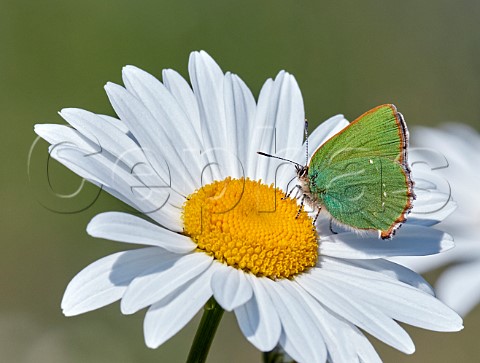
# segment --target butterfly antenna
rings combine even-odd
[[[306,161],[305,165],[309,164],[308,163],[309,156],[308,147],[308,121],[309,120],[305,119],[305,128],[304,130],[305,134],[306,152]]]
[[[304,167],[298,163],[291,160],[290,160],[280,157],[269,154],[263,152],[257,151],[257,154],[268,157],[274,158],[285,161],[292,163],[300,167]]]

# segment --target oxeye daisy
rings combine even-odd
[[[122,313],[131,314],[148,307],[144,322],[144,333],[147,346],[156,348],[183,328],[203,306],[212,326],[217,324],[223,311],[233,311],[243,334],[259,350],[265,352],[279,346],[297,362],[376,362],[381,360],[361,330],[406,353],[414,352],[413,342],[397,321],[435,331],[456,331],[462,328],[461,318],[433,296],[433,290],[418,274],[383,258],[402,255],[425,255],[438,253],[454,246],[449,235],[424,225],[425,216],[414,211],[431,202],[419,192],[410,219],[393,239],[388,241],[342,229],[331,230],[328,217],[321,214],[313,229],[314,213],[299,209],[299,200],[285,197],[286,188],[295,173],[293,166],[256,154],[261,151],[289,158],[298,163],[305,163],[304,114],[302,97],[294,77],[282,70],[274,80],[266,80],[256,103],[251,92],[238,76],[223,72],[210,56],[203,52],[193,52],[189,64],[191,86],[176,71],[164,70],[161,81],[137,68],[128,65],[123,71],[124,87],[109,83],[105,88],[118,119],[75,109],[63,109],[60,114],[72,126],[36,125],[36,132],[51,144],[50,155],[72,170],[138,210],[141,216],[118,212],[101,213],[88,224],[87,232],[96,237],[149,246],[117,253],[103,258],[86,267],[68,285],[62,303],[63,314],[70,316],[94,310],[119,300]],[[312,151],[349,124],[339,114],[322,123],[308,138]],[[189,361],[202,361],[213,329],[202,323]]]
[[[424,168],[434,169],[438,178],[444,179],[444,184],[448,184],[453,200],[457,203],[458,207],[451,216],[437,226],[453,235],[457,246],[446,254],[417,258],[400,258],[400,262],[419,272],[423,272],[443,266],[449,265],[445,271],[441,274],[435,286],[439,298],[463,316],[469,313],[480,301],[480,245],[478,237],[480,230],[480,194],[478,187],[480,180],[480,134],[469,126],[461,124],[451,123],[438,128],[421,127],[414,129],[413,137],[414,145],[436,155]]]

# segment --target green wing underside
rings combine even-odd
[[[347,225],[362,229],[388,230],[402,213],[408,201],[405,176],[401,165],[387,158],[377,157],[373,158],[367,157],[361,157],[335,163],[335,166],[322,171],[315,169],[311,170],[310,178],[314,181],[311,191],[318,197],[320,202],[336,220]]]
[[[361,229],[373,229],[386,231],[400,219],[409,201],[409,187],[405,170],[401,164],[404,142],[400,135],[399,120],[396,116],[396,110],[391,106],[385,105],[371,111],[362,116],[359,122],[352,123],[346,131],[340,132],[318,149],[313,156],[309,166],[310,191],[336,220],[344,224]]]
[[[361,116],[361,120],[352,122],[347,128],[347,131],[342,131],[334,136],[318,149],[312,158],[311,164],[319,163],[327,167],[336,161],[345,160],[349,159],[353,155],[359,157],[363,156],[370,157],[378,156],[387,158],[393,160],[399,160],[403,149],[402,140],[399,134],[399,127],[395,109],[388,105],[383,105]]]

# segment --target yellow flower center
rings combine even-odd
[[[312,225],[312,219],[302,210],[297,219],[298,205],[295,199],[283,199],[283,193],[280,189],[247,179],[228,179],[217,181],[203,187],[189,196],[183,208],[184,232],[198,245],[198,249],[211,255],[216,259],[230,266],[250,272],[258,276],[264,276],[274,279],[291,277],[315,265],[318,255],[317,234]]]

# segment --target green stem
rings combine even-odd
[[[274,350],[267,352],[263,352],[262,356],[263,358],[263,362],[266,363],[296,363],[295,361],[286,358],[282,350],[277,346]]]
[[[204,308],[204,312],[198,329],[191,347],[189,355],[187,359],[187,363],[203,363],[205,362],[217,328],[223,315],[224,310],[220,306],[212,297],[206,304]]]

